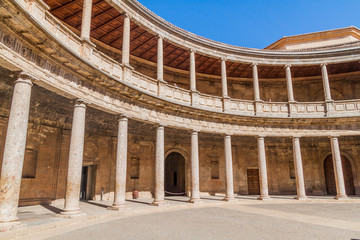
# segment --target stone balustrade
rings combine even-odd
[[[162,100],[172,102],[191,107],[191,106],[202,109],[207,111],[218,112],[243,116],[254,116],[274,118],[287,118],[291,117],[300,118],[339,117],[346,117],[359,116],[360,104],[360,100],[356,100],[334,101],[328,105],[324,102],[269,102],[261,101],[257,102],[237,99],[230,99],[226,100],[219,97],[198,93],[196,104],[192,104],[190,91],[185,89],[179,88],[166,83],[159,84],[157,80],[144,75],[136,71],[132,70],[129,75],[125,75],[124,66],[100,51],[96,49],[94,45],[86,43],[77,35],[49,13],[47,5],[40,1],[19,0],[17,2],[47,33],[51,35],[68,50],[93,66],[111,78],[116,80],[121,83],[151,96],[156,96]],[[62,59],[65,65],[72,65],[66,59]],[[76,71],[80,72],[83,70],[79,69]]]

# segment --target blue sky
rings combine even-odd
[[[360,28],[360,0],[259,0],[139,0],[142,4],[161,17],[177,26],[194,33],[217,41],[239,46],[257,48],[263,48],[282,37],[299,34],[345,27],[351,25]]]

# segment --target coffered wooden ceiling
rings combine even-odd
[[[123,16],[115,9],[104,0],[93,0],[93,6],[91,28],[91,37],[111,46],[121,50],[122,46],[123,20]],[[131,55],[154,62],[157,62],[157,40],[156,36],[148,32],[143,28],[131,21],[131,39],[130,43]],[[51,9],[50,12],[59,19],[68,25],[80,31],[82,14],[83,0],[45,0]],[[182,48],[168,42],[164,41],[164,65],[183,70],[189,70],[189,59],[190,55],[187,49]],[[203,55],[196,54],[196,69],[197,73],[201,73],[220,76],[221,72],[220,60]],[[233,77],[252,78],[252,69],[251,64],[234,62],[227,62],[227,73],[229,77]],[[259,78],[285,78],[285,69],[281,66],[270,66],[258,65]],[[295,66],[291,68],[294,77],[300,77],[321,76],[321,71],[320,66]],[[346,72],[360,71],[360,65],[357,61],[352,63],[345,63],[328,66],[330,74]]]

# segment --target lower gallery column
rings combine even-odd
[[[164,190],[164,173],[165,169],[164,148],[164,127],[163,125],[159,125],[157,129],[156,143],[155,164],[155,198],[152,204],[150,205],[157,206],[161,206],[166,205],[164,198],[165,195]]]
[[[0,231],[6,231],[25,226],[25,224],[21,224],[18,220],[17,213],[19,198],[23,164],[25,152],[27,132],[31,93],[32,83],[29,77],[21,75],[15,83],[8,124],[3,157],[0,182]]]
[[[74,109],[72,126],[70,144],[68,165],[67,182],[66,186],[65,205],[64,209],[59,215],[59,216],[71,218],[81,216],[85,216],[86,214],[80,211],[79,205],[80,193],[81,178],[83,158],[84,140],[85,128],[85,124],[86,106],[83,101],[77,99]]]
[[[262,200],[267,200],[272,199],[269,197],[268,190],[268,182],[267,175],[266,158],[265,147],[264,136],[258,136],[258,160],[259,164],[260,184],[260,197],[257,199]]]
[[[293,137],[293,151],[296,179],[297,193],[297,197],[295,197],[295,199],[302,200],[306,200],[307,198],[305,190],[304,177],[303,173],[303,169],[301,153],[300,142],[300,138],[298,137]]]
[[[191,192],[191,197],[189,201],[191,203],[200,203],[202,202],[200,198],[199,179],[199,160],[198,139],[198,134],[197,130],[192,132],[191,141],[191,181],[192,185]]]
[[[343,199],[348,199],[346,192],[344,180],[340,151],[338,139],[338,137],[333,136],[329,138],[331,139],[331,145],[333,162],[335,177],[336,186],[337,194],[335,198],[340,200]]]
[[[124,116],[119,116],[118,129],[117,149],[116,162],[116,168],[115,185],[114,202],[112,206],[107,209],[114,210],[120,210],[125,208],[126,181],[127,173],[127,156],[128,134],[128,119]]]
[[[236,201],[236,199],[234,197],[233,176],[232,157],[231,136],[230,135],[226,135],[224,138],[225,151],[225,155],[226,175],[226,197],[223,199],[226,201]]]

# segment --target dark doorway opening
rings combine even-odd
[[[174,196],[185,195],[185,159],[180,153],[174,152],[168,155],[165,161],[165,195],[168,196]]]
[[[328,155],[330,156],[327,156],[324,162],[324,166],[326,185],[327,194],[330,195],[336,195],[337,193],[336,189],[335,176],[333,164],[332,155]],[[347,195],[355,195],[355,190],[352,171],[350,162],[345,156],[341,156],[342,162],[343,173],[344,177],[345,187]]]
[[[259,195],[260,193],[259,173],[259,170],[257,169],[247,169],[247,173],[248,187],[248,191],[249,195]]]
[[[80,188],[80,199],[83,200],[92,200],[95,195],[95,182],[96,170],[96,166],[94,165],[90,165],[92,166],[86,166],[82,167],[81,183]]]

